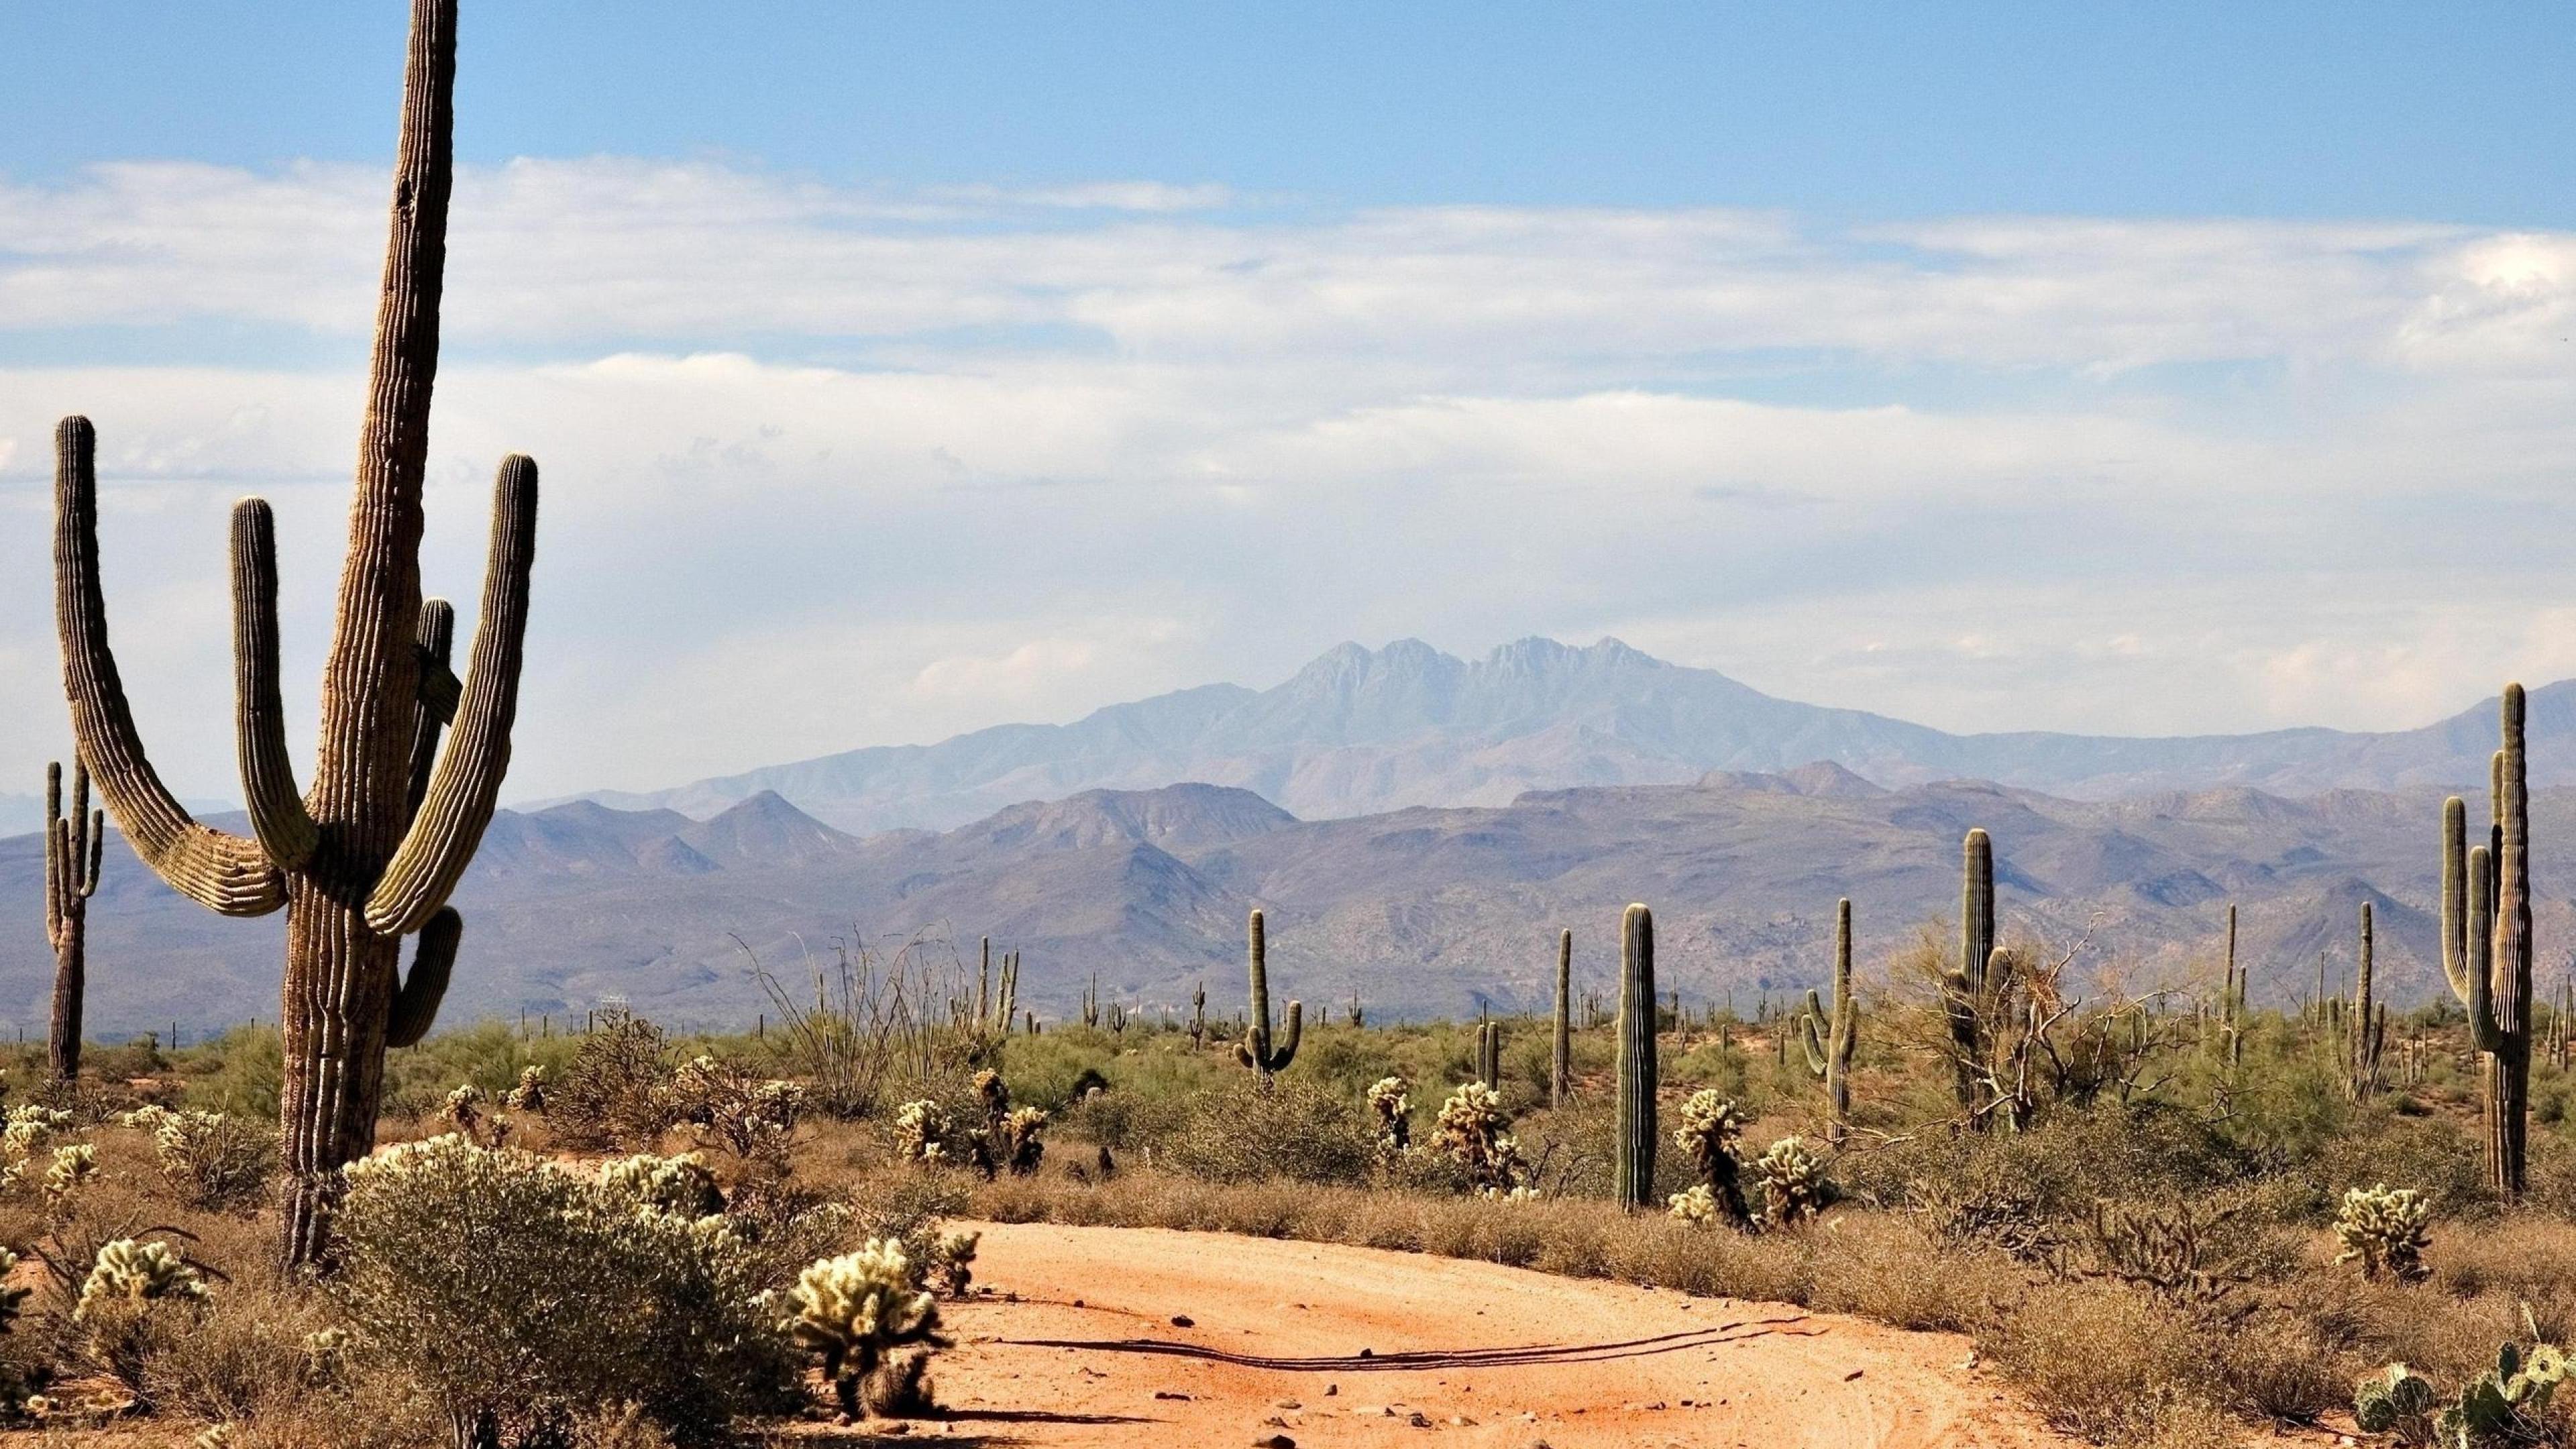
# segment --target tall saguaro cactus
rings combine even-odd
[[[1571,1042],[1571,972],[1572,934],[1569,928],[1560,931],[1555,987],[1550,1084],[1550,1106],[1562,1107],[1570,1094]]]
[[[2484,1056],[2486,1157],[2491,1187],[2509,1199],[2519,1198],[2525,1187],[2532,1003],[2532,926],[2528,858],[2528,794],[2524,743],[2525,695],[2520,684],[2507,684],[2500,704],[2502,747],[2491,762],[2492,822],[2489,844],[2465,851],[2465,802],[2454,796],[2444,807],[2442,924],[2445,975],[2466,1009],[2472,1042]]]
[[[2244,1012],[2247,1002],[2249,972],[2239,968],[2237,953],[2238,908],[2230,903],[2226,913],[2224,968],[2225,974],[2221,1006],[2228,1064],[2231,1069],[2241,1066],[2242,1057]]]
[[[275,549],[268,505],[248,498],[234,510],[232,536],[238,748],[253,838],[228,835],[194,821],[158,777],[141,742],[111,653],[98,565],[95,436],[87,419],[67,418],[57,433],[56,604],[74,734],[102,795],[135,853],[180,892],[225,915],[289,914],[283,992],[284,1257],[295,1264],[317,1259],[340,1166],[372,1150],[386,1050],[426,1031],[450,970],[462,923],[446,903],[489,822],[506,767],[519,682],[538,496],[536,465],[514,455],[498,470],[491,547],[471,661],[461,687],[441,658],[453,616],[421,596],[418,551],[450,191],[456,0],[413,0],[390,230],[336,620],[324,671],[317,764],[310,790],[299,794],[285,746],[278,674]],[[400,939],[417,932],[421,945],[408,981],[400,976]],[[438,751],[440,727],[453,720],[453,737]]]
[[[48,764],[46,777],[45,900],[47,937],[57,959],[48,1044],[49,1068],[55,1081],[68,1082],[77,1077],[82,1047],[82,1017],[85,987],[86,911],[99,883],[105,828],[104,814],[89,805],[90,782],[86,768],[76,760],[69,816],[64,815],[60,763]]]
[[[1657,1062],[1653,924],[1649,907],[1632,903],[1623,914],[1616,1061],[1617,1093],[1613,1150],[1615,1195],[1623,1208],[1633,1211],[1647,1206],[1652,1194],[1656,1143]]]
[[[1246,1037],[1237,1047],[1238,1060],[1258,1072],[1264,1081],[1291,1064],[1298,1048],[1302,1030],[1302,1003],[1294,999],[1288,1003],[1286,1029],[1277,1047],[1273,1047],[1266,967],[1266,935],[1263,911],[1256,909],[1249,914],[1248,937],[1250,1015]]]
[[[1832,985],[1834,994],[1829,1016],[1813,988],[1806,993],[1807,1008],[1799,1023],[1801,1041],[1810,1070],[1824,1080],[1827,1099],[1827,1137],[1830,1145],[1840,1147],[1849,1133],[1850,1093],[1849,1077],[1856,1047],[1858,1008],[1851,981],[1851,901],[1845,897],[1838,904]]]
[[[1974,1126],[1982,1127],[1985,1120],[1980,1068],[1987,1031],[1981,1015],[1995,985],[1990,973],[2002,964],[1996,953],[1992,845],[1987,831],[1973,827],[1963,838],[1961,943],[1958,961],[1944,976],[1944,1007],[1952,1043],[1955,1098]]]
[[[2374,1013],[2374,936],[2372,903],[2365,901],[2360,904],[2356,989],[2348,1034],[2347,1086],[2350,1095],[2357,1100],[2369,1097],[2378,1084],[2386,1021],[2386,1005],[2380,1004]]]

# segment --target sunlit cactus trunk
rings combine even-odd
[[[2385,1035],[2386,1016],[2384,1004],[2374,1009],[2374,935],[2372,903],[2365,901],[2360,905],[2360,914],[2355,995],[2348,1032],[2347,1088],[2354,1100],[2367,1099],[2377,1087]]]
[[[2445,976],[2464,1006],[2473,1045],[2483,1054],[2483,1127],[2490,1186],[2509,1200],[2519,1199],[2525,1188],[2532,1003],[2532,926],[2528,858],[2528,791],[2524,741],[2525,695],[2520,684],[2507,684],[2500,706],[2502,747],[2491,762],[2491,823],[2489,844],[2466,850],[2465,802],[2455,796],[2445,802],[2443,825],[2442,929]]]
[[[1617,1025],[1617,1093],[1614,1142],[1614,1190],[1622,1207],[1632,1211],[1647,1206],[1652,1194],[1656,1145],[1656,1003],[1653,960],[1654,938],[1651,913],[1644,904],[1630,904],[1622,921],[1621,980]]]
[[[1285,1032],[1273,1047],[1266,965],[1266,927],[1263,911],[1251,910],[1248,921],[1249,1012],[1245,1039],[1237,1045],[1237,1060],[1256,1071],[1264,1082],[1293,1063],[1302,1034],[1302,1003],[1292,999],[1288,1004]]]
[[[55,953],[56,967],[48,1040],[48,1067],[54,1080],[67,1083],[77,1078],[82,1050],[87,907],[98,886],[105,831],[104,815],[89,805],[90,782],[86,768],[76,761],[69,815],[64,814],[60,763],[48,764],[46,781],[45,904],[48,941]]]
[[[1572,932],[1568,929],[1560,932],[1555,986],[1550,1085],[1550,1107],[1562,1107],[1570,1093],[1571,1039],[1571,970]]]
[[[1984,1086],[1979,1077],[1985,1036],[1980,1016],[1987,995],[1988,974],[1995,952],[1995,919],[1992,845],[1987,831],[1974,827],[1963,838],[1961,942],[1957,963],[1945,974],[1944,1007],[1950,1036],[1955,1098],[1973,1128],[1984,1126]]]
[[[436,361],[451,161],[456,0],[414,0],[388,249],[335,625],[323,681],[317,765],[309,791],[299,792],[285,746],[278,674],[277,564],[268,505],[252,498],[235,508],[232,541],[237,746],[253,838],[234,837],[195,822],[161,782],[139,739],[111,653],[97,561],[95,437],[86,419],[67,419],[58,433],[56,575],[67,694],[80,751],[129,844],[174,889],[225,915],[289,912],[282,1001],[283,1256],[295,1265],[319,1262],[342,1165],[372,1149],[386,1047],[416,1041],[429,1027],[450,972],[462,925],[446,903],[489,822],[509,757],[534,546],[538,475],[527,458],[506,459],[496,482],[491,547],[471,663],[461,684],[446,665],[453,615],[420,594],[421,495]],[[400,938],[421,936],[410,979],[399,976]]]
[[[1856,1049],[1858,1009],[1852,986],[1851,901],[1847,897],[1838,902],[1832,986],[1834,994],[1829,1012],[1812,988],[1807,994],[1807,1009],[1798,1022],[1801,1044],[1811,1071],[1824,1080],[1827,1100],[1827,1138],[1830,1145],[1840,1147],[1848,1137],[1850,1113],[1850,1075]]]

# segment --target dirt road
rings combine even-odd
[[[1776,1305],[1710,1299],[1412,1254],[1170,1231],[1018,1225],[986,1227],[976,1275],[998,1295],[946,1310],[958,1347],[941,1356],[935,1378],[951,1417],[905,1425],[911,1442],[1069,1446],[1246,1446],[1287,1440],[1303,1449],[1331,1446],[1623,1446],[2033,1449],[2060,1444],[1969,1363],[1970,1346],[1958,1336],[1912,1333]]]

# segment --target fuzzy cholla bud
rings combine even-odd
[[[71,1144],[56,1148],[45,1179],[44,1190],[48,1199],[58,1203],[97,1175],[98,1169],[95,1148],[88,1144]]]
[[[168,1298],[204,1298],[207,1289],[200,1275],[164,1242],[121,1239],[105,1244],[83,1286],[73,1315],[76,1321],[87,1321],[113,1306],[141,1304]]]
[[[1481,1192],[1507,1192],[1521,1184],[1525,1166],[1516,1140],[1509,1131],[1511,1120],[1496,1092],[1481,1082],[1468,1082],[1457,1088],[1443,1104],[1434,1123],[1434,1143],[1467,1171],[1471,1184]]]
[[[902,1158],[934,1163],[948,1160],[952,1129],[945,1111],[934,1100],[922,1099],[901,1104],[895,1113],[893,1127],[897,1153]]]
[[[1769,1227],[1791,1226],[1812,1218],[1834,1199],[1834,1189],[1825,1176],[1824,1164],[1806,1146],[1802,1138],[1788,1137],[1775,1142],[1752,1166],[1764,1190],[1763,1218]]]
[[[1713,1191],[1704,1183],[1668,1197],[1669,1215],[1676,1220],[1696,1226],[1707,1226],[1718,1221],[1719,1211]]]
[[[2341,1246],[2335,1262],[2359,1260],[2366,1277],[2375,1279],[2388,1274],[2406,1282],[2420,1279],[2429,1272],[2421,1256],[2430,1243],[2427,1233],[2432,1204],[2413,1189],[2391,1189],[2382,1183],[2368,1188],[2351,1188],[2345,1195],[2333,1229]]]

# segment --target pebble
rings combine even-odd
[[[1193,1318],[1185,1314],[1175,1314],[1169,1320],[1172,1326],[1183,1328],[1189,1328],[1195,1326]]]

